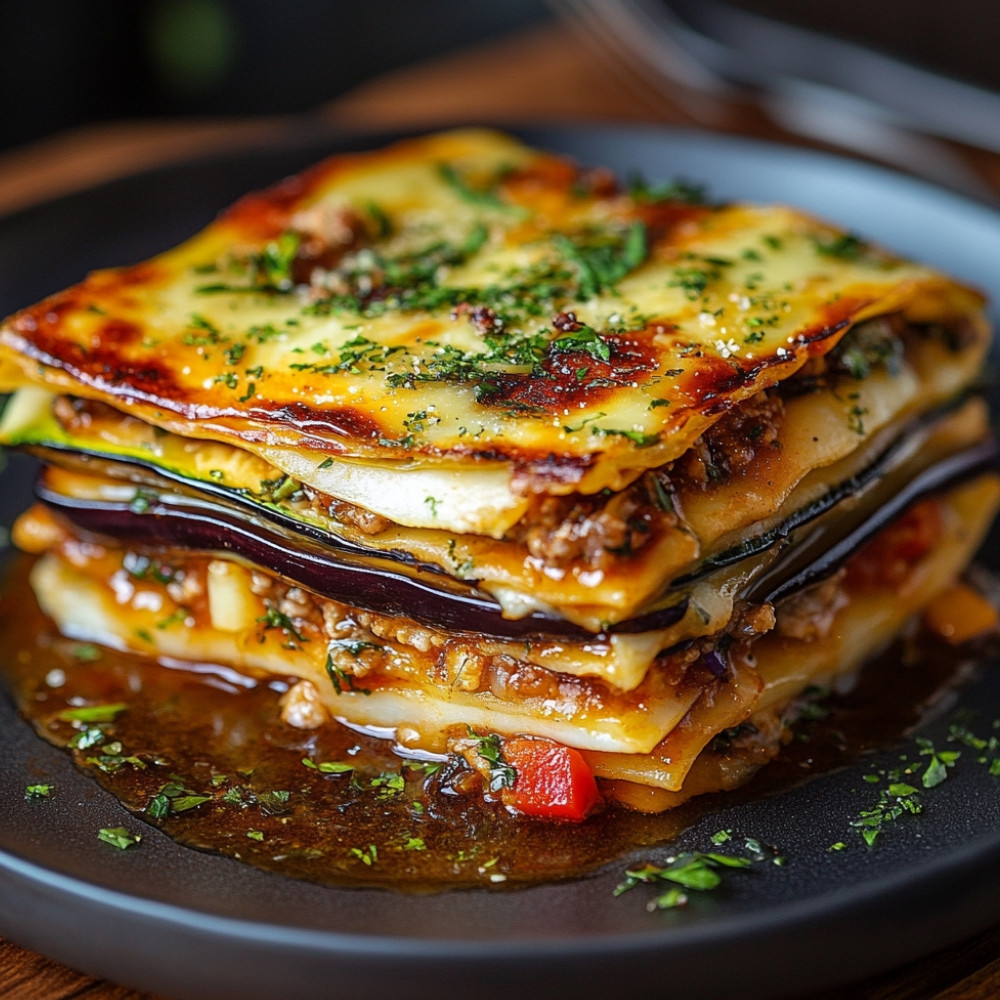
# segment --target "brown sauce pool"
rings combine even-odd
[[[282,874],[326,883],[380,885],[415,891],[479,884],[517,884],[579,876],[640,847],[669,842],[700,818],[738,801],[780,791],[806,778],[845,765],[866,751],[890,746],[931,711],[939,696],[968,669],[967,658],[925,635],[899,643],[866,669],[850,694],[828,698],[822,711],[797,723],[795,739],[741,791],[703,797],[666,813],[649,816],[610,807],[578,825],[515,817],[477,794],[461,794],[461,771],[451,765],[429,766],[394,755],[390,742],[335,725],[316,730],[300,730],[281,722],[277,702],[288,685],[275,677],[256,682],[214,666],[168,665],[62,637],[38,608],[25,578],[29,560],[21,555],[10,562],[0,590],[0,678],[20,710],[43,738],[68,750],[79,765],[139,817],[185,845],[226,855]],[[65,718],[83,705],[124,706],[103,719]]]

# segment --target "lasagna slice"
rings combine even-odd
[[[664,809],[697,792],[734,787],[776,752],[807,691],[846,680],[963,573],[999,503],[986,406],[974,393],[990,339],[978,292],[791,208],[707,203],[686,187],[620,181],[492,132],[464,129],[335,159],[239,202],[186,244],[139,265],[106,271],[13,316],[0,329],[0,390],[13,393],[0,427],[3,442],[43,459],[37,504],[15,526],[16,542],[39,555],[32,581],[43,607],[65,634],[172,661],[208,663],[292,680],[281,711],[292,725],[359,725],[394,740],[402,754],[462,754],[487,793],[522,811],[580,819],[603,795],[648,810]],[[518,770],[526,746],[546,767]],[[553,777],[568,759],[573,781]]]

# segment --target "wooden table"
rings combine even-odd
[[[789,137],[751,103],[740,100],[710,100],[679,91],[645,89],[634,76],[602,61],[573,30],[555,23],[441,58],[428,64],[382,76],[319,110],[324,118],[343,129],[423,128],[452,122],[628,121],[707,126],[741,134],[788,141]],[[114,177],[197,154],[248,147],[278,133],[287,121],[272,119],[232,121],[175,121],[118,123],[82,128],[0,157],[0,214]],[[820,993],[800,1000],[994,1000],[1000,996],[1000,930],[999,926],[971,940],[855,987]],[[95,980],[0,939],[0,1000],[60,1000],[84,996],[90,1000],[141,1000],[145,996],[127,988]],[[977,150],[954,148],[955,155],[1000,195],[1000,157]]]

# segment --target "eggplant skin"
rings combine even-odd
[[[219,504],[202,501],[180,502],[176,496],[166,503],[141,490],[136,494],[148,499],[145,503],[74,500],[39,485],[36,491],[44,504],[82,531],[114,542],[231,556],[295,582],[323,596],[341,600],[349,594],[351,603],[364,609],[396,615],[452,631],[475,632],[499,638],[561,637],[585,641],[594,639],[594,632],[580,627],[562,617],[534,612],[518,619],[505,618],[501,606],[485,592],[445,576],[402,565],[375,555],[342,552]],[[687,600],[682,596],[668,606],[619,625],[608,631],[633,632],[664,629],[684,618]]]
[[[584,641],[594,635],[563,618],[535,612],[519,619],[505,619],[501,607],[486,593],[440,574],[396,564],[377,555],[341,550],[264,521],[225,504],[175,495],[164,501],[151,493],[139,491],[144,503],[72,499],[46,487],[43,480],[37,491],[42,502],[81,531],[120,543],[233,556],[332,599],[343,599],[348,593],[352,604],[365,609],[395,615],[453,631],[476,631],[499,638],[562,637]],[[862,546],[918,500],[997,468],[997,441],[991,436],[931,465],[869,509],[865,518],[841,522],[840,533],[828,527],[808,559],[794,546],[743,593],[742,599],[756,604],[775,603],[830,576]],[[615,625],[607,633],[630,633],[664,629],[682,620],[689,606],[686,594],[680,590],[675,600],[662,608]],[[770,539],[770,545],[796,538],[791,525]],[[756,555],[756,549],[748,546],[746,557]]]

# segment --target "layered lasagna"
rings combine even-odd
[[[985,405],[975,392],[989,341],[979,292],[790,207],[709,203],[690,185],[626,181],[488,131],[463,129],[330,160],[236,204],[190,241],[142,264],[102,272],[11,317],[0,329],[0,390],[10,393],[1,439],[44,460],[35,505],[15,526],[16,543],[39,556],[31,580],[41,605],[65,635],[175,663],[194,662],[289,681],[279,709],[289,725],[350,726],[386,736],[403,755],[462,757],[484,795],[522,812],[579,819],[606,800],[659,811],[701,792],[735,787],[775,753],[811,693],[844,682],[963,574],[995,512],[999,492]]]

